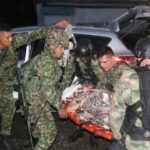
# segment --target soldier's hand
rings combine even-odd
[[[59,116],[62,120],[63,119],[67,118],[67,114],[66,109],[62,108],[61,107],[58,111]]]
[[[57,27],[62,27],[66,28],[70,23],[68,21],[64,20],[61,20],[55,23],[56,28]]]

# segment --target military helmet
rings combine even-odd
[[[93,45],[91,41],[89,39],[85,38],[83,38],[79,39],[79,41],[77,43],[77,47],[76,52],[77,56],[82,57],[87,57],[93,54]]]
[[[142,38],[138,40],[135,46],[135,56],[138,58],[150,58],[150,36],[149,36]]]
[[[69,37],[66,32],[63,31],[58,29],[54,29],[54,30],[49,31],[47,35],[45,43],[46,43],[46,46],[51,45],[61,45],[65,48],[68,48],[69,44]]]

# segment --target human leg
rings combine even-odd
[[[44,116],[40,118],[33,133],[34,138],[35,137],[39,137],[37,138],[39,139],[35,147],[35,150],[48,150],[48,149],[53,143],[55,139],[57,134],[57,130],[54,119],[51,113],[49,112],[48,111],[49,115],[46,115],[48,117],[44,117],[45,115],[41,115]]]
[[[11,131],[12,123],[15,111],[15,102],[13,101],[12,94],[12,88],[10,87],[4,86],[1,94],[2,94],[1,99],[0,107],[1,119],[1,131],[0,133],[3,135],[11,136],[9,135],[11,135]]]

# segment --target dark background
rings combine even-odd
[[[32,0],[1,0],[0,7],[0,20],[1,22],[5,22],[11,25],[11,27],[18,27],[23,26],[36,25],[36,10],[34,4]]]

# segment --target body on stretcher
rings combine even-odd
[[[111,140],[113,139],[113,136],[111,130],[107,129],[105,129],[99,125],[93,124],[95,123],[87,122],[86,122],[82,120],[78,117],[78,112],[79,114],[80,110],[77,110],[73,112],[68,112],[68,116],[70,120],[71,118],[71,120],[82,128],[86,130],[91,133],[94,133],[96,135],[106,139]]]
[[[67,111],[68,117],[70,119],[76,124],[87,131],[103,138],[110,140],[114,137],[113,136],[108,124],[108,113],[110,104],[111,94],[105,91],[106,90],[100,90],[95,89],[87,91],[78,90],[78,95],[77,97],[75,93],[73,98],[72,96],[72,100],[71,102],[63,101],[63,104]]]

